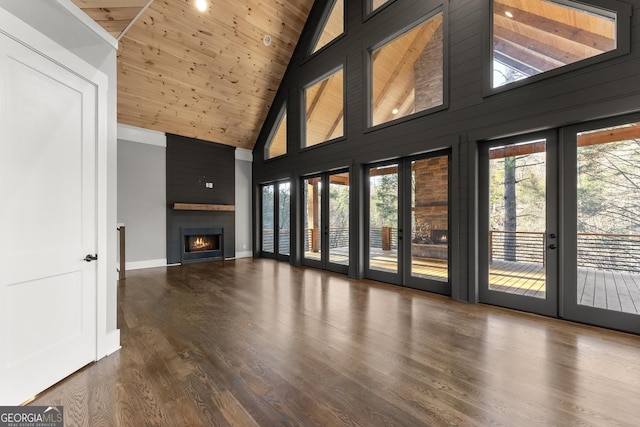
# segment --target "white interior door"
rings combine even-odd
[[[67,69],[0,33],[0,372],[0,405],[19,404],[96,359],[96,262],[84,262],[85,255],[96,253],[96,87]]]

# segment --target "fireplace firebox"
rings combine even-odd
[[[448,230],[431,230],[431,239],[434,244],[447,244],[448,242]]]
[[[182,263],[218,259],[224,259],[224,228],[214,227],[212,228],[181,228],[182,242],[182,250],[181,259]]]

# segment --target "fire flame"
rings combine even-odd
[[[208,245],[204,238],[200,237],[199,237],[195,239],[193,243],[193,248],[196,249],[201,249],[207,247]]]

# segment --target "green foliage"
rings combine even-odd
[[[379,176],[374,176],[370,178],[370,196],[371,200],[370,207],[370,222],[372,228],[388,227],[397,228],[398,214],[398,175],[395,173]]]
[[[330,198],[329,207],[329,225],[330,229],[343,228],[348,230],[349,224],[349,185],[331,184],[329,187]]]

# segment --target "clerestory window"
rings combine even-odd
[[[312,54],[316,52],[344,33],[344,0],[335,0],[321,31],[318,35]]]
[[[274,127],[275,131],[271,135],[265,147],[265,159],[269,159],[283,155],[287,153],[287,122],[286,105],[280,113],[276,126]]]
[[[370,50],[370,56],[372,83],[370,99],[371,105],[370,109],[371,113],[370,124],[374,126],[429,109],[443,105],[444,101],[444,44],[443,13],[441,10],[406,32],[386,43]]]
[[[617,33],[618,15],[615,11],[596,7],[573,1],[522,0],[492,0],[492,87],[496,88],[591,58],[616,50],[618,46]]]
[[[304,138],[303,147],[309,147],[317,144],[344,136],[344,94],[343,71],[344,70],[340,69],[329,76],[305,89],[304,94],[305,99],[306,137]]]

